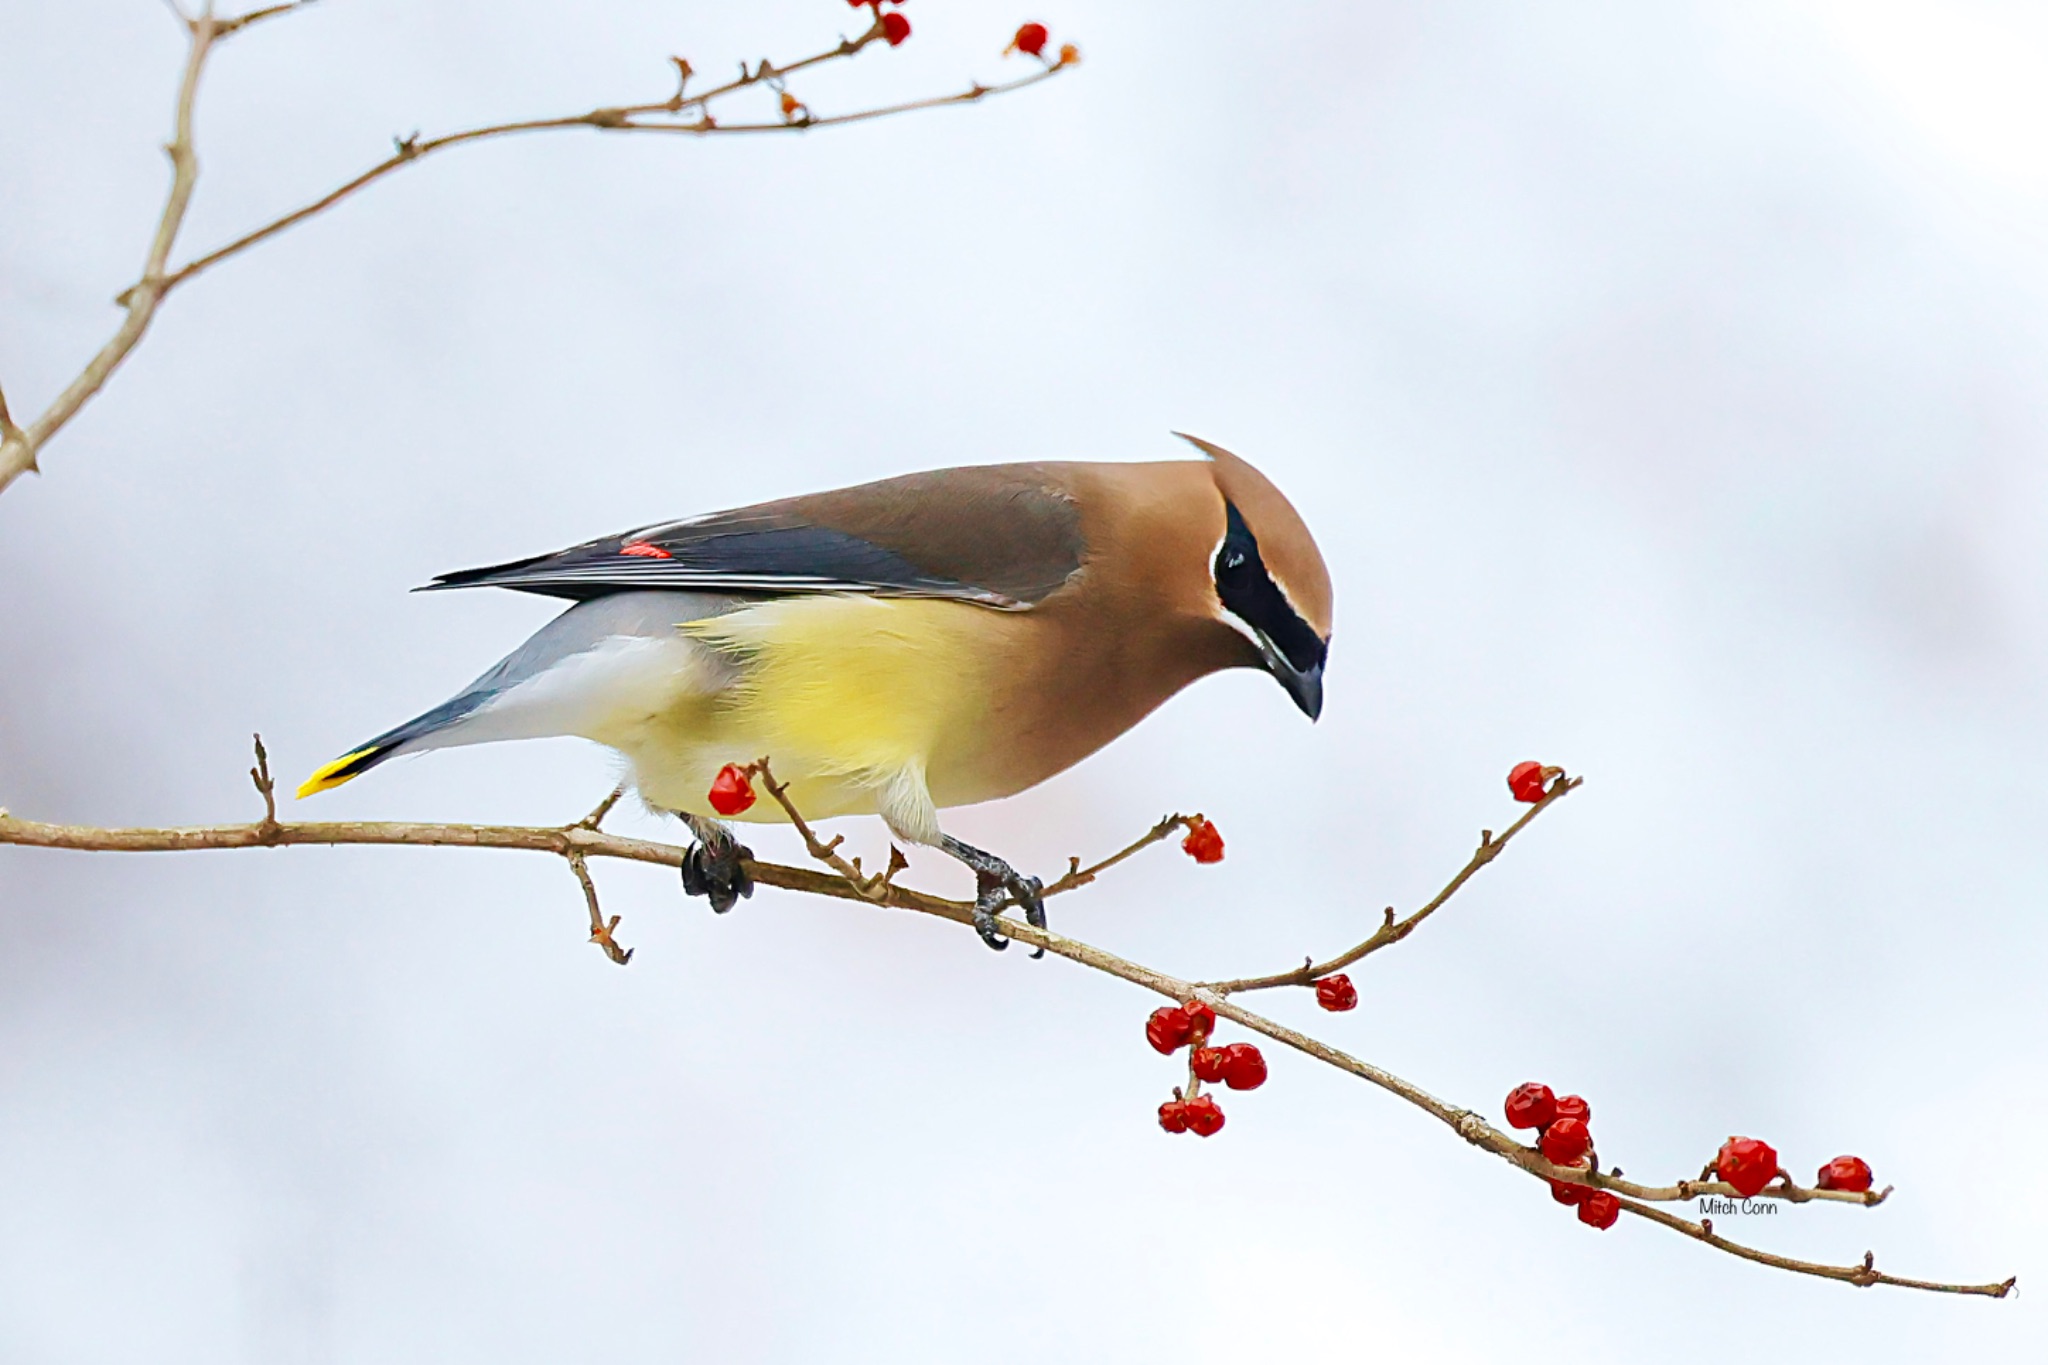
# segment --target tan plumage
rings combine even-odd
[[[986,902],[1004,889],[1029,907],[1036,897],[1006,864],[944,837],[937,809],[1009,796],[1060,772],[1114,739],[1187,684],[1229,666],[1267,667],[1312,717],[1320,708],[1322,655],[1331,625],[1331,586],[1320,554],[1296,511],[1269,481],[1231,453],[1197,440],[1208,459],[1145,464],[1050,463],[943,470],[642,529],[535,559],[443,577],[436,588],[492,584],[579,598],[579,603],[456,699],[329,765],[300,794],[339,783],[395,753],[489,739],[573,732],[619,749],[649,804],[686,815],[711,845],[718,841],[705,794],[721,765],[769,755],[802,810],[819,817],[876,811],[903,840],[945,847],[982,873]],[[780,819],[779,807],[762,801],[743,818]]]

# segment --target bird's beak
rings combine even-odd
[[[1297,670],[1276,646],[1260,631],[1259,642],[1265,666],[1287,691],[1301,711],[1313,722],[1319,717],[1323,702],[1323,663],[1319,661],[1307,670]]]

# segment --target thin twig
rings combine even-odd
[[[578,850],[572,850],[564,855],[571,871],[582,889],[590,917],[591,929],[590,941],[599,945],[613,963],[623,966],[629,964],[634,950],[624,948],[615,941],[614,933],[622,918],[614,915],[608,921],[602,913],[595,883],[588,869],[585,854]],[[577,828],[590,828],[580,824]]]
[[[186,20],[189,36],[188,53],[176,96],[173,138],[165,149],[172,165],[172,182],[145,260],[141,280],[124,295],[125,314],[113,337],[94,356],[82,371],[26,429],[15,427],[0,438],[0,493],[23,473],[38,471],[37,455],[44,443],[98,391],[141,339],[167,289],[164,273],[198,178],[198,163],[192,140],[193,111],[200,78],[223,23],[206,13]]]
[[[201,71],[212,48],[228,35],[267,19],[303,10],[315,0],[274,4],[234,17],[188,16],[172,4],[191,39],[178,97],[174,139],[169,147],[174,169],[171,191],[140,278],[116,297],[125,314],[117,331],[72,382],[24,429],[8,419],[0,425],[0,493],[23,473],[36,471],[39,450],[90,400],[142,339],[164,297],[200,273],[330,208],[400,168],[445,149],[516,134],[583,127],[609,132],[664,132],[697,135],[806,131],[979,100],[1034,85],[1065,71],[1071,63],[1053,62],[1025,77],[989,86],[976,82],[963,92],[835,115],[773,122],[725,124],[710,116],[709,105],[721,98],[762,83],[778,89],[789,76],[827,62],[851,57],[885,36],[879,17],[864,33],[782,67],[763,60],[752,69],[742,62],[738,78],[692,95],[685,92],[693,70],[685,59],[673,58],[679,77],[675,94],[659,102],[599,107],[575,115],[491,124],[425,139],[416,134],[397,140],[392,154],[326,194],[171,270],[167,265],[198,175],[191,135],[192,110]],[[688,110],[697,114],[693,121],[673,121]]]
[[[625,784],[617,786],[587,815],[577,823],[577,827],[592,830],[598,829],[602,821],[625,795],[627,789]]]
[[[220,39],[269,19],[310,7],[317,0],[289,0],[289,2],[275,4],[234,17],[215,21],[216,40]]]
[[[1244,1008],[1213,987],[1185,981],[1051,931],[1006,920],[1005,932],[1027,944],[1142,987],[1178,1003],[1197,998],[1239,1025],[1375,1085],[1437,1119],[1470,1143],[1541,1179],[1593,1184],[1616,1193],[1629,1211],[1731,1255],[1783,1270],[1865,1286],[1880,1284],[1937,1292],[2005,1297],[2017,1281],[1969,1284],[1908,1279],[1876,1271],[1869,1256],[1862,1265],[1836,1266],[1777,1256],[1737,1243],[1656,1207],[1649,1201],[1681,1202],[1702,1194],[1734,1192],[1714,1182],[1683,1182],[1667,1187],[1642,1186],[1613,1176],[1554,1165],[1474,1112],[1449,1104],[1403,1078]],[[617,961],[624,961],[610,935],[618,919],[603,919],[585,861],[594,856],[680,867],[686,847],[613,835],[580,823],[558,827],[353,822],[233,825],[177,829],[105,829],[22,821],[0,809],[0,844],[94,851],[147,852],[307,844],[393,845],[519,849],[564,857],[584,889],[595,940]],[[892,906],[972,926],[974,906],[866,878],[811,832],[782,791],[776,798],[796,823],[812,852],[835,869],[831,874],[749,859],[747,869],[756,883],[806,893]],[[1831,1198],[1874,1206],[1889,1190],[1870,1197],[1794,1188],[1788,1182],[1765,1193],[1796,1201]],[[759,768],[773,795],[781,789]],[[1507,833],[1525,826],[1533,810]],[[1135,846],[1157,841],[1149,835]]]
[[[1625,1199],[1618,1201],[1624,1210],[1740,1258],[1778,1269],[1850,1283],[1859,1287],[1882,1285],[1940,1293],[2003,1298],[2016,1287],[2016,1275],[2001,1282],[1985,1284],[1945,1283],[1890,1275],[1875,1268],[1873,1254],[1866,1252],[1862,1263],[1852,1266],[1837,1266],[1785,1257],[1738,1243],[1714,1233],[1711,1220],[1702,1219],[1698,1224],[1656,1207]]]
[[[852,56],[882,36],[879,22],[858,38],[844,39],[831,48],[780,69],[763,62],[761,67],[721,86],[685,97],[680,83],[676,95],[659,103],[619,106],[603,106],[573,115],[490,124],[423,139],[416,134],[397,140],[393,154],[324,195],[261,226],[179,267],[167,276],[163,285],[167,292],[218,263],[324,211],[394,171],[449,148],[516,134],[586,127],[603,130],[723,131],[723,126],[709,120],[703,124],[639,124],[633,119],[703,108],[711,102],[758,83],[770,76],[803,69],[822,62]]]
[[[1163,818],[1142,836],[1111,856],[1085,868],[1078,857],[1070,857],[1070,871],[1042,889],[1041,896],[1050,896],[1071,891],[1090,884],[1101,874],[1154,844],[1167,838],[1178,829],[1191,829],[1204,818],[1200,814],[1188,816],[1177,813]]]
[[[787,794],[787,785],[775,782],[767,756],[744,768],[749,778],[758,776],[804,842],[807,850],[813,858],[833,868],[860,899],[886,904],[891,887],[891,879],[900,866],[893,856],[885,873],[870,877],[863,876],[857,862],[850,862],[836,852],[844,837],[835,835],[828,843],[819,839]]]
[[[1397,920],[1392,907],[1385,908],[1383,922],[1367,939],[1325,961],[1307,960],[1299,969],[1263,976],[1209,983],[1209,989],[1225,994],[1290,986],[1307,986],[1403,939],[1443,906],[1469,879],[1498,856],[1509,842],[1541,813],[1581,784],[1583,779],[1560,775],[1545,795],[1498,836],[1483,830],[1477,847],[1469,860],[1434,898],[1406,918]]]
[[[794,121],[723,124],[714,122],[680,123],[613,122],[598,121],[594,126],[613,131],[640,131],[700,134],[798,132],[813,128],[847,125],[911,112],[977,102],[989,96],[1013,92],[1049,80],[1066,68],[1053,64],[1024,77],[993,85],[971,84],[967,90],[838,115],[806,118]],[[563,122],[559,127],[594,122],[589,115]],[[606,115],[619,111],[595,111]]]
[[[255,764],[250,771],[250,777],[264,803],[265,813],[258,827],[270,832],[280,828],[276,817],[275,784],[269,769],[267,753],[259,732],[253,736]]]

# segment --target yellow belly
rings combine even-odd
[[[717,693],[688,695],[658,715],[627,717],[594,737],[623,751],[634,763],[641,792],[655,806],[710,815],[705,793],[721,766],[766,757],[806,818],[895,810],[901,802],[887,797],[891,785],[914,779],[921,793],[934,775],[949,805],[1009,794],[974,779],[974,758],[984,745],[992,633],[1002,614],[969,604],[933,600],[823,596],[774,599],[721,616],[679,625],[684,634],[740,665],[736,680]],[[781,809],[764,797],[737,819],[779,822]]]

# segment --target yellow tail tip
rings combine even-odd
[[[296,799],[304,799],[314,794],[343,785],[358,774],[354,771],[347,771],[351,766],[366,756],[376,751],[372,748],[364,748],[344,755],[316,770],[297,788]]]

